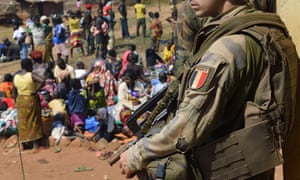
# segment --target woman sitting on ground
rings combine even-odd
[[[107,68],[104,61],[100,60],[94,63],[93,71],[90,73],[89,74],[86,80],[86,82],[89,86],[90,83],[90,85],[98,81],[100,88],[101,86],[104,90],[106,101],[107,106],[110,106],[115,104],[116,103],[115,98],[117,96],[118,84],[117,80],[115,78],[112,74]]]
[[[140,82],[132,71],[125,71],[124,75],[122,77],[123,82],[119,85],[118,92],[118,102],[116,108],[116,119],[121,120],[125,129],[127,128],[126,120],[127,120],[129,114],[131,113],[127,113],[130,112],[134,110],[142,103],[146,100],[146,97],[144,87],[142,83]]]
[[[68,111],[70,115],[71,125],[74,131],[81,133],[84,131],[84,122],[87,117],[86,110],[86,100],[83,95],[80,94],[81,84],[79,79],[71,79],[71,89],[68,95],[67,102]]]

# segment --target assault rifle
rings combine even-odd
[[[112,166],[114,164],[120,159],[120,155],[128,149],[144,136],[144,135],[141,131],[141,126],[145,123],[145,119],[139,126],[137,123],[137,119],[144,113],[148,111],[150,111],[156,106],[159,101],[165,94],[168,88],[168,86],[166,86],[157,93],[147,101],[135,110],[128,118],[126,122],[128,127],[132,132],[134,134],[137,136],[137,139],[128,143],[116,152],[108,159],[108,163]],[[155,121],[159,121],[167,116],[167,111],[166,109],[160,113],[155,120]]]
[[[139,134],[141,129],[141,126],[137,124],[137,119],[144,113],[153,109],[162,98],[165,94],[168,88],[168,86],[167,86],[163,88],[157,93],[135,110],[128,118],[126,122],[126,123],[128,127],[134,134],[138,136],[142,136],[142,134]],[[142,125],[144,122],[141,123],[141,124]]]

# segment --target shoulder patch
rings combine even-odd
[[[208,86],[205,84],[210,84],[210,82],[212,78],[212,74],[214,74],[214,68],[205,66],[197,66],[191,76],[189,83],[189,88],[194,89],[204,89],[202,90],[208,89],[203,87]]]

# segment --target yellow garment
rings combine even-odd
[[[64,102],[64,99],[55,99],[51,100],[48,104],[49,108],[51,109],[51,113],[53,116],[58,113],[64,113],[62,114],[66,113],[66,106]]]
[[[136,17],[137,19],[144,18],[145,18],[145,5],[143,4],[135,4],[134,9],[135,7]]]
[[[165,63],[170,63],[171,60],[174,52],[174,47],[175,47],[173,44],[169,50],[167,46],[165,48],[164,46],[163,57],[162,58]]]
[[[64,100],[65,99],[52,99],[48,104],[48,105],[51,110],[51,114],[53,117],[57,114],[59,113],[63,114],[66,125],[70,125],[70,119],[68,114],[66,110],[66,106]]]
[[[70,31],[70,32],[77,31],[80,29],[80,19],[76,18],[69,18],[68,23]]]
[[[32,73],[30,72],[28,72],[24,74],[19,74],[15,75],[14,80],[14,84],[18,91],[18,95],[31,95],[35,94],[39,87],[39,83],[33,81],[32,77]]]

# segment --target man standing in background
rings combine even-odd
[[[130,36],[128,28],[127,15],[127,11],[126,7],[125,0],[121,0],[118,8],[119,12],[121,16],[120,18],[121,24],[122,36],[123,40],[124,38],[128,38],[129,40]]]
[[[137,2],[134,6],[134,8],[136,16],[137,21],[136,32],[136,36],[138,37],[140,35],[139,32],[140,27],[142,26],[142,30],[144,38],[146,38],[146,22],[145,18],[146,12],[146,8],[144,4],[140,2],[142,1],[141,0],[137,0]]]

